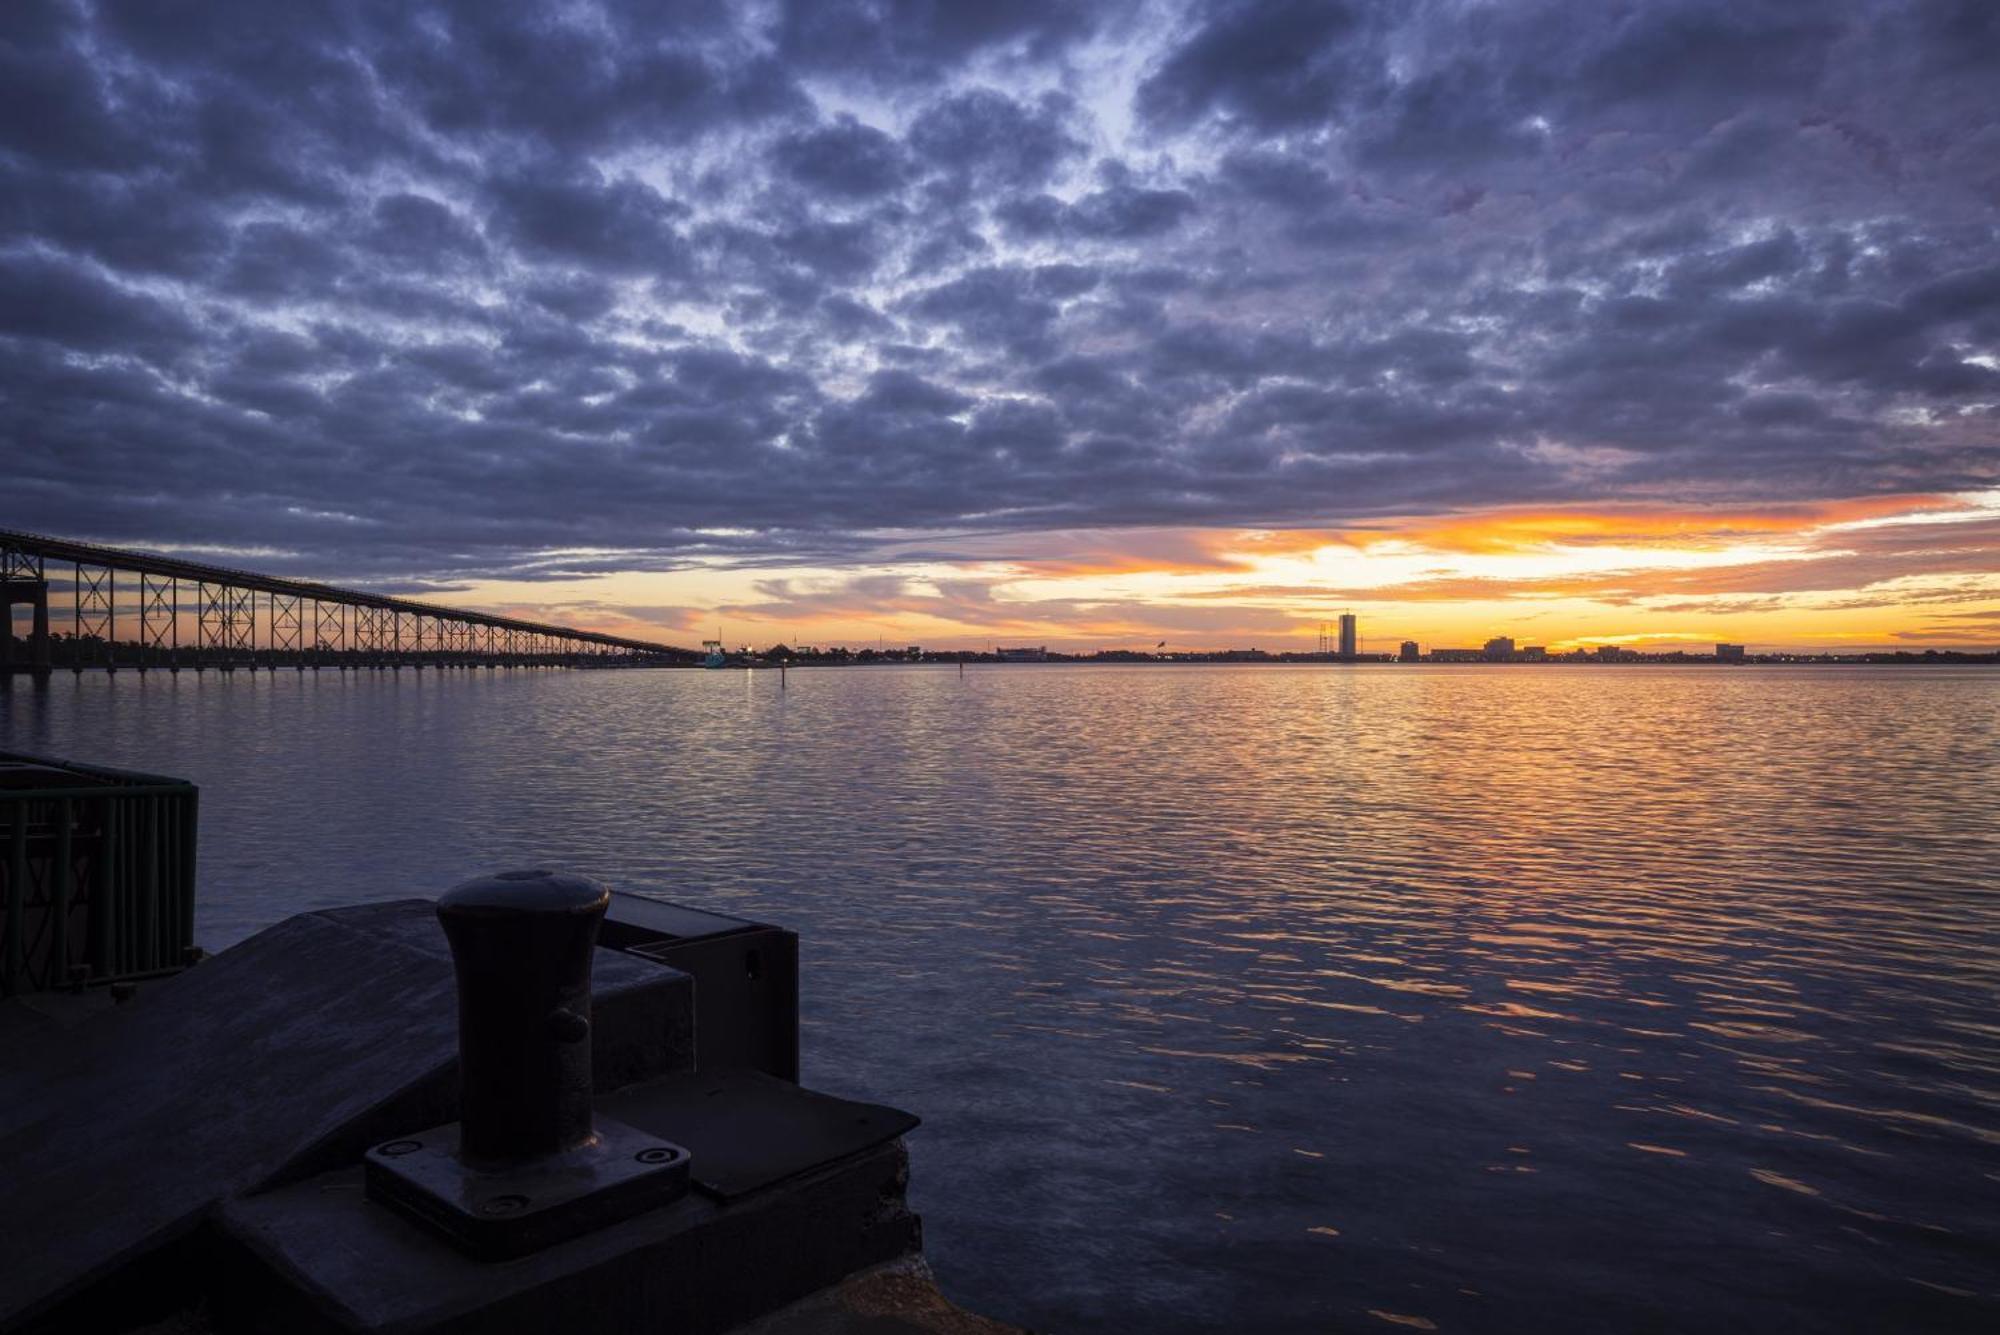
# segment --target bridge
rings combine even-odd
[[[0,679],[17,672],[45,676],[56,668],[118,670],[348,669],[659,666],[697,661],[696,651],[675,646],[200,563],[154,554],[0,529]],[[16,635],[17,606],[27,608],[28,634]],[[61,604],[61,573],[69,572],[67,607]]]

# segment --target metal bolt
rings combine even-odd
[[[505,1215],[518,1212],[529,1204],[529,1199],[523,1195],[509,1194],[491,1198],[480,1205],[479,1209],[481,1214],[490,1216]]]
[[[667,1147],[651,1147],[638,1152],[634,1157],[638,1162],[650,1164],[668,1163],[673,1161],[679,1156],[675,1150]]]
[[[403,1139],[385,1143],[378,1148],[378,1153],[386,1157],[399,1157],[416,1152],[422,1148],[422,1142],[411,1139]]]

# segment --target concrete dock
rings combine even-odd
[[[361,1171],[387,1147],[425,1144],[470,1116],[457,973],[432,901],[412,898],[295,916],[174,977],[142,984],[117,1005],[105,989],[9,1000],[0,1021],[0,1155],[9,1179],[0,1231],[0,1330],[416,1332],[750,1330],[776,1335],[925,1331],[993,1335],[1010,1329],[952,1307],[921,1263],[921,1225],[903,1201],[909,1162],[901,1140],[918,1119],[893,1108],[820,1095],[766,1069],[697,1064],[703,972],[718,999],[740,984],[722,972],[732,940],[770,950],[771,928],[721,919],[688,973],[665,962],[678,946],[639,903],[585,958],[582,1014],[556,1013],[521,1039],[521,1053],[573,1053],[584,1073],[582,1155],[616,1129],[673,1146],[688,1159],[657,1204],[593,1206],[514,1259],[496,1262],[465,1251],[465,1237],[388,1198]],[[549,1180],[532,1158],[441,1162],[470,1183]],[[725,1046],[785,1060],[783,1033],[744,1046],[739,1032]],[[526,1196],[501,1196],[473,1212],[534,1211]],[[795,1011],[752,1005],[742,1014],[796,1022]],[[514,1121],[536,1089],[499,1110]]]

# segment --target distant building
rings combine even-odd
[[[1595,656],[1601,661],[1618,661],[1637,656],[1636,654],[1615,645],[1600,645],[1595,651]]]
[[[1714,655],[1718,661],[1733,662],[1741,662],[1746,661],[1746,646],[1739,644],[1716,643]]]
[[[1487,661],[1503,662],[1512,660],[1515,653],[1515,643],[1510,637],[1496,637],[1487,641],[1483,648],[1483,654]]]
[[[996,657],[1003,662],[1047,662],[1048,652],[1045,646],[1010,648],[1002,647],[995,649]]]
[[[1548,660],[1548,652],[1544,646],[1534,645],[1520,647],[1516,654],[1516,658],[1521,661],[1538,662],[1544,662]]]
[[[1486,652],[1482,649],[1464,648],[1460,649],[1448,648],[1443,649],[1433,648],[1429,654],[1429,661],[1436,663],[1464,663],[1481,662],[1486,660]]]
[[[1342,613],[1339,619],[1338,653],[1341,658],[1352,658],[1356,655],[1358,647],[1358,627],[1355,613]]]
[[[1401,643],[1398,657],[1400,662],[1411,663],[1418,662],[1420,658],[1420,647],[1416,641],[1405,641]]]

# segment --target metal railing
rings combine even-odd
[[[0,751],[0,996],[156,975],[182,968],[194,957],[193,936],[198,791],[186,781]]]

